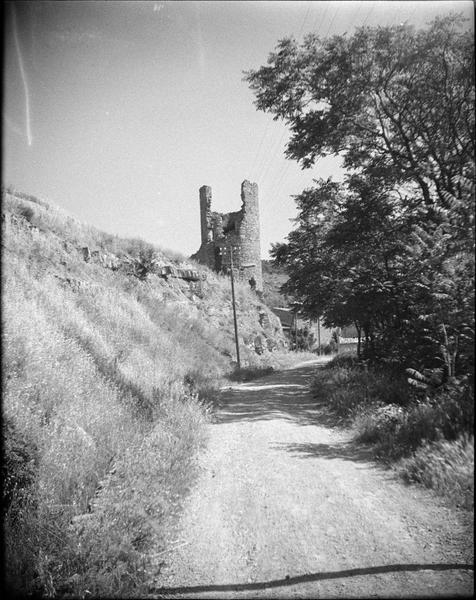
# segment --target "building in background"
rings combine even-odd
[[[289,341],[291,348],[295,348],[299,343],[303,344],[303,333],[307,331],[310,343],[308,349],[311,351],[328,350],[332,343],[334,330],[325,327],[319,322],[305,318],[300,314],[298,304],[290,307],[275,307],[271,308],[274,314],[279,317],[283,331]]]

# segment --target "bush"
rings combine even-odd
[[[367,409],[362,410],[356,415],[355,424],[358,439],[363,442],[374,443],[380,455],[386,459],[394,460],[408,455],[424,443],[441,439],[454,440],[463,433],[468,433],[472,431],[473,404],[467,390],[458,390],[452,388],[440,391],[432,398],[418,401],[414,400],[404,409],[400,406],[375,404]]]
[[[327,407],[345,423],[354,426],[356,441],[374,445],[376,456],[389,464],[404,459],[401,473],[409,480],[420,481],[452,498],[451,487],[453,483],[459,500],[467,504],[468,476],[472,469],[473,443],[468,437],[472,431],[474,415],[473,388],[469,381],[442,386],[430,396],[417,397],[407,383],[405,376],[394,367],[382,366],[378,372],[375,367],[367,367],[351,357],[344,355],[328,363],[328,367],[318,374],[312,384],[312,390],[315,397],[326,403]]]
[[[408,482],[418,482],[449,498],[456,504],[471,510],[474,506],[474,437],[463,434],[453,441],[441,440],[435,442],[423,444],[411,457],[404,459],[399,463],[398,467],[401,477]]]
[[[305,351],[310,352],[314,346],[316,341],[314,335],[310,330],[308,326],[298,329],[297,332],[296,349],[299,351]]]
[[[321,345],[321,354],[326,355],[330,355],[336,353],[337,349],[337,344],[333,341],[335,340],[330,340],[328,344]]]
[[[32,441],[25,438],[16,428],[11,418],[5,416],[2,421],[2,429],[3,449],[2,458],[3,506],[4,510],[10,510],[14,497],[20,498],[28,494],[35,481],[35,477],[37,461],[37,449]]]
[[[228,376],[231,381],[241,382],[245,382],[250,381],[257,378],[271,374],[275,370],[270,366],[257,366],[255,367],[242,367],[240,368],[236,367]]]
[[[371,409],[375,405],[388,404],[402,406],[407,405],[409,398],[409,388],[403,374],[393,371],[382,371],[378,373],[360,364],[356,358],[344,354],[336,357],[327,363],[326,368],[314,380],[311,387],[314,395],[320,399],[325,401],[330,410],[340,417],[352,421],[360,411]]]
[[[341,367],[355,367],[361,363],[356,355],[349,354],[343,353],[345,354],[338,354],[330,361],[326,364],[326,368],[331,369],[335,369]]]
[[[35,214],[34,210],[29,206],[26,206],[21,209],[19,214],[28,221],[32,222],[33,219]]]
[[[366,443],[380,443],[385,440],[390,436],[403,424],[405,415],[404,411],[401,406],[391,404],[389,405],[374,404],[365,409],[361,410],[356,416],[354,422],[355,427],[358,433],[357,438],[360,441]]]

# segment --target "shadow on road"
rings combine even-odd
[[[220,408],[214,416],[214,423],[219,424],[238,422],[254,422],[279,419],[303,426],[343,427],[347,424],[329,411],[324,403],[313,397],[309,390],[311,381],[324,364],[315,363],[290,370],[270,375],[248,383],[234,386],[223,392],[220,398]],[[271,447],[276,450],[288,451],[298,458],[312,458],[318,457],[375,463],[375,450],[370,446],[364,446],[349,439],[335,444],[318,443],[276,443]]]
[[[318,581],[369,575],[376,575],[395,572],[434,571],[463,570],[469,570],[474,571],[474,566],[469,564],[392,564],[363,568],[357,568],[331,572],[314,573],[263,582],[258,582],[242,584],[204,585],[168,588],[160,588],[153,590],[157,594],[166,596],[172,594],[208,593],[212,592],[243,591],[261,590],[266,589]]]
[[[274,419],[285,419],[301,425],[314,425],[318,423],[330,426],[342,424],[336,418],[325,413],[317,400],[313,398],[309,392],[309,385],[317,370],[321,369],[323,365],[317,363],[311,366],[307,365],[302,367],[268,376],[259,380],[233,387],[223,392],[220,398],[220,408],[215,415],[214,423],[227,423],[239,421],[256,421]]]
[[[276,443],[273,448],[287,451],[300,458],[308,458],[323,457],[329,459],[340,459],[352,461],[369,461],[375,458],[375,452],[371,447],[362,446],[352,442],[347,442],[338,444],[312,443]]]

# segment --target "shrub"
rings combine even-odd
[[[337,354],[332,360],[327,363],[326,368],[331,369],[342,367],[354,367],[359,364],[359,360],[356,356],[352,354],[348,354],[344,353],[345,354]]]
[[[360,411],[356,416],[354,423],[358,434],[357,439],[362,442],[367,443],[377,443],[387,439],[391,435],[402,425],[405,415],[404,411],[401,406],[389,404],[391,405],[372,405],[367,408]]]
[[[316,341],[314,334],[310,330],[308,326],[298,329],[297,332],[296,349],[300,351],[310,351],[314,346]]]
[[[439,415],[439,428],[446,439],[456,439],[463,432],[472,432],[474,424],[474,386],[470,380],[458,383],[451,383],[441,387],[436,391],[431,399],[432,404]]]
[[[469,390],[465,389],[458,390],[453,387],[440,390],[434,397],[423,400],[414,400],[405,408],[391,404],[384,404],[376,403],[359,411],[355,418],[355,426],[357,433],[357,439],[363,442],[376,444],[376,448],[382,457],[388,460],[394,460],[404,456],[408,456],[424,443],[442,439],[454,440],[463,433],[468,433],[472,431],[473,416],[473,406]]]
[[[33,209],[29,206],[26,206],[21,209],[19,214],[28,221],[31,223],[35,214]]]
[[[345,423],[354,426],[356,441],[373,445],[377,457],[388,463],[401,461],[400,473],[408,481],[419,481],[460,503],[467,506],[473,490],[469,482],[474,460],[474,445],[471,436],[474,418],[473,385],[469,380],[449,383],[425,394],[415,394],[408,384],[403,373],[394,365],[369,366],[347,355],[337,357],[329,362],[326,369],[321,370],[314,379],[311,389],[315,397],[326,403],[327,407]]]
[[[257,378],[271,374],[275,370],[270,366],[258,366],[254,367],[242,367],[240,368],[236,367],[228,376],[231,381],[244,382],[250,381]]]
[[[171,262],[177,265],[180,265],[181,263],[188,262],[186,256],[181,253],[177,251],[167,248],[163,250],[164,253]]]
[[[329,343],[321,345],[321,354],[325,355],[329,355],[334,354],[337,350],[337,344],[333,341],[335,340],[330,340]]]
[[[403,406],[407,404],[409,399],[409,389],[403,374],[393,371],[382,371],[378,373],[361,365],[355,358],[347,355],[340,355],[328,362],[324,371],[318,374],[314,380],[311,387],[313,394],[318,398],[326,402],[330,410],[340,417],[351,421],[360,413],[373,409],[374,405],[394,405]]]
[[[2,421],[2,437],[3,441],[2,464],[3,499],[2,503],[4,510],[9,510],[12,506],[13,499],[23,497],[28,494],[35,481],[37,457],[37,449],[32,441],[27,440],[17,429],[11,418],[5,416]]]
[[[474,503],[474,437],[463,434],[453,441],[441,440],[423,444],[411,457],[401,460],[398,466],[399,473],[406,482],[417,482],[435,490],[440,494],[450,498],[456,504],[472,510]]]

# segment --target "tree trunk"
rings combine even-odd
[[[358,333],[358,337],[357,356],[359,360],[361,357],[361,328],[355,323],[356,328]]]

